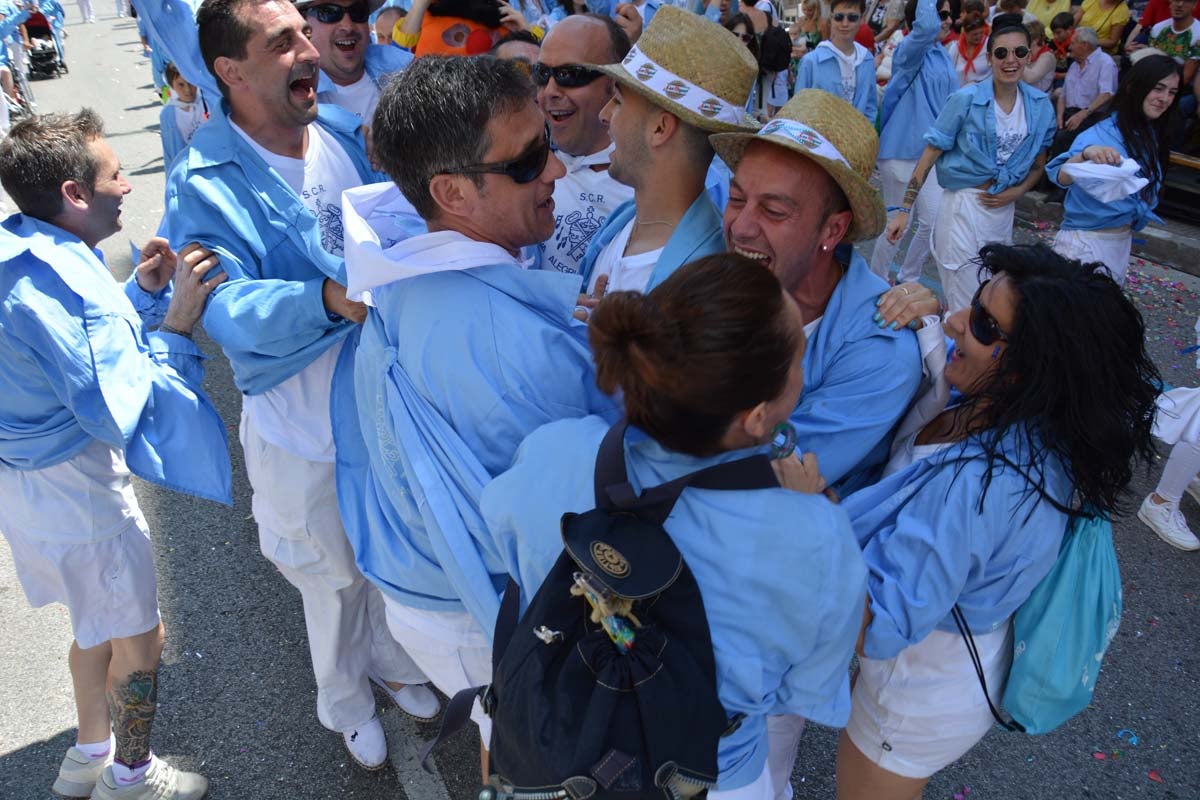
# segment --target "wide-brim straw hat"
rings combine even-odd
[[[724,133],[711,136],[710,141],[717,153],[734,172],[748,145],[755,141],[763,141],[799,154],[817,163],[831,176],[847,197],[854,218],[845,238],[851,242],[877,237],[886,226],[886,213],[879,191],[869,184],[878,153],[878,137],[873,125],[854,107],[840,98],[821,90],[807,89],[799,92],[767,123],[755,133]]]
[[[587,65],[615,79],[623,89],[634,91],[655,105],[672,113],[688,124],[709,132],[721,132],[755,130],[759,125],[744,112],[758,73],[758,66],[749,49],[731,32],[701,16],[673,6],[664,6],[656,13],[637,43],[621,63],[606,65]]]

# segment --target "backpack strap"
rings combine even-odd
[[[639,495],[629,482],[624,453],[624,436],[629,423],[623,418],[609,430],[601,444],[597,457],[595,473],[596,507],[608,511],[636,512],[639,517],[660,524],[666,520],[683,490],[689,486],[702,489],[740,491],[780,487],[767,455],[758,455],[718,464],[687,474],[667,483],[646,489]]]
[[[952,610],[952,616],[961,636],[967,646],[968,652],[990,710],[997,724],[1009,731],[1016,732],[1025,732],[1025,728],[1018,722],[1002,714],[992,702],[988,688],[982,662],[972,635],[959,606],[956,603]]]

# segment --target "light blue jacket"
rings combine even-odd
[[[801,59],[795,90],[812,88],[822,90],[844,99],[842,91],[842,75],[837,56],[827,48],[818,47]],[[876,119],[878,96],[874,59],[869,54],[855,69],[855,90],[851,104],[862,113],[874,126]],[[863,47],[855,42],[855,49]]]
[[[217,107],[221,97],[215,77],[208,71],[200,52],[195,14],[200,4],[194,0],[152,0],[138,3],[138,25],[144,28],[155,52],[163,56],[177,67],[185,80],[199,88],[210,109]]]
[[[888,457],[892,431],[916,395],[922,378],[921,358],[915,333],[907,329],[879,328],[873,320],[876,300],[889,286],[871,271],[862,257],[847,245],[840,245],[835,253],[847,270],[829,300],[817,330],[809,337],[803,361],[804,389],[791,421],[798,434],[798,450],[816,453],[823,477],[842,494],[872,481]]]
[[[370,44],[367,48],[364,65],[366,74],[382,89],[386,78],[393,73],[401,71],[411,63],[414,57],[411,52],[402,48],[389,45]],[[337,88],[333,81],[323,70],[319,70],[317,94],[332,91]],[[370,120],[364,120],[368,125]]]
[[[344,261],[322,248],[319,221],[295,193],[231,126],[225,102],[194,135],[188,151],[171,169],[167,183],[166,235],[176,249],[196,240],[218,255],[229,280],[217,287],[210,298],[202,323],[211,337],[221,345],[231,363],[238,388],[245,394],[259,394],[296,374],[352,331],[353,323],[331,319],[323,303],[322,290],[326,277],[345,285]],[[358,118],[331,104],[320,105],[317,122],[340,143],[365,183],[380,180],[367,159]]]
[[[204,356],[192,341],[180,335],[143,331],[143,319],[159,321],[171,296],[168,288],[155,297],[142,291],[131,275],[122,292],[103,263],[101,251],[89,249],[78,237],[48,223],[16,213],[0,225],[0,426],[0,463],[16,469],[37,470],[69,460],[95,438],[124,451],[129,470],[138,476],[167,488],[231,504],[231,474],[224,424],[201,387]]]
[[[937,0],[919,0],[913,29],[894,51],[892,62],[892,75],[883,96],[880,117],[879,159],[918,160],[925,148],[923,134],[936,120],[951,95],[959,89],[959,82],[950,56],[938,43],[941,28]]]
[[[1055,112],[1047,95],[1023,81],[1017,86],[1022,96],[1029,133],[1003,167],[996,164],[997,143],[994,104],[994,80],[987,80],[961,88],[950,97],[940,115],[923,137],[926,143],[943,152],[937,162],[937,178],[943,188],[953,190],[977,187],[989,181],[994,182],[987,192],[994,195],[1022,182],[1026,178],[1038,155],[1050,145],[1056,132]]]
[[[701,591],[716,662],[718,695],[727,715],[746,714],[739,728],[718,742],[719,789],[730,790],[748,785],[761,774],[767,755],[766,717],[793,713],[827,726],[842,727],[849,717],[848,665],[861,622],[865,583],[864,563],[844,511],[821,497],[778,488],[755,491],[684,490],[664,526],[692,571]],[[561,552],[560,519],[564,512],[582,512],[595,508],[594,467],[599,444],[609,427],[609,420],[592,417],[553,423],[537,430],[522,445],[511,468],[484,489],[482,511],[510,572],[521,588],[524,605],[534,595]],[[630,480],[637,489],[657,485],[702,468],[751,454],[747,449],[701,459],[668,450],[633,427],[626,438],[626,459]]]
[[[4,19],[0,21],[0,41],[10,41],[16,46],[22,46],[23,41],[20,36],[19,27],[30,18],[30,11],[13,2],[2,2],[0,6],[0,14],[4,15]],[[10,57],[7,47],[0,47],[0,64],[10,64]]]
[[[1056,562],[1068,517],[1029,491],[1029,482],[1011,467],[999,466],[994,473],[980,514],[978,503],[987,464],[977,441],[946,448],[842,500],[863,549],[869,572],[868,589],[874,617],[865,634],[864,651],[869,658],[890,659],[936,630],[958,632],[950,613],[957,602],[972,633],[985,633],[1001,628]],[[1045,462],[1046,490],[1061,504],[1069,503],[1072,492],[1070,477],[1056,459]],[[1025,461],[1014,435],[1003,441],[1001,451],[1018,463]]]
[[[588,10],[593,13],[614,17],[617,5],[627,0],[597,0],[588,3]],[[649,25],[654,15],[662,4],[661,0],[646,0],[642,9],[643,17],[643,29]]]
[[[649,292],[680,267],[700,258],[725,251],[721,214],[713,203],[707,191],[700,194],[685,213],[668,240],[644,290]],[[634,219],[636,211],[635,200],[629,200],[617,207],[594,235],[580,264],[583,291],[587,290],[597,260],[602,250]]]
[[[616,404],[596,387],[585,325],[571,318],[578,294],[578,276],[553,271],[525,270],[512,262],[408,277],[371,289],[371,307],[356,348],[344,348],[334,376],[331,403],[339,505],[359,569],[389,597],[406,606],[436,611],[468,611],[490,636],[508,576],[478,511],[479,496],[488,480],[508,467],[520,442],[537,427],[558,419],[600,413],[613,420],[618,416]]]
[[[1101,202],[1072,183],[1067,187],[1061,228],[1072,230],[1099,230],[1129,225],[1136,231],[1142,230],[1149,222],[1163,222],[1153,211],[1158,202],[1158,186],[1151,187],[1153,194],[1151,203],[1143,199],[1140,192],[1112,202]],[[1123,157],[1130,157],[1113,115],[1083,132],[1075,139],[1070,148],[1047,164],[1047,176],[1059,186],[1059,171],[1066,161],[1089,146],[1098,145],[1115,148]]]

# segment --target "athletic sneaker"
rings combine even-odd
[[[1189,482],[1185,492],[1192,497],[1197,503],[1200,503],[1200,478],[1196,478]]]
[[[387,748],[385,734],[378,717],[374,718],[352,730],[343,732],[343,740],[353,760],[366,770],[371,771],[379,770],[385,766],[387,759]]]
[[[1149,527],[1164,541],[1180,550],[1193,551],[1200,549],[1200,541],[1189,528],[1185,519],[1176,503],[1166,503],[1160,504],[1153,502],[1152,495],[1145,498],[1137,514],[1138,518]]]
[[[104,769],[112,763],[112,752],[103,757],[91,759],[73,745],[67,752],[60,767],[58,775],[52,786],[53,793],[64,798],[89,798]]]
[[[371,674],[370,680],[385,691],[401,711],[420,721],[428,721],[436,718],[440,710],[440,704],[436,695],[425,684],[409,684],[398,690],[391,689],[383,679]]]
[[[105,768],[91,795],[91,800],[199,800],[206,795],[208,787],[207,779],[199,774],[178,770],[155,755],[142,781],[128,786],[119,787],[114,779],[111,766]]]

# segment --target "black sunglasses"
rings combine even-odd
[[[603,73],[580,65],[572,65],[549,66],[539,63],[532,65],[531,77],[534,84],[539,87],[543,87],[547,85],[552,77],[561,88],[578,88],[589,84],[602,77]]]
[[[952,19],[952,12],[944,10],[939,12],[940,19],[944,21]]]
[[[1009,54],[1009,48],[1001,46],[993,49],[992,54],[993,58],[1002,61],[1006,59]],[[1019,46],[1011,50],[1018,59],[1024,59],[1030,54],[1030,49],[1025,46]]]
[[[969,326],[972,336],[981,344],[987,346],[999,341],[1008,343],[1008,337],[1000,328],[996,320],[983,306],[980,299],[983,288],[989,284],[990,280],[984,280],[980,285],[973,297],[970,305]]]
[[[545,128],[543,133],[543,137],[536,146],[511,161],[476,164],[445,170],[445,174],[504,174],[519,185],[527,184],[537,179],[545,169],[551,151],[549,129]]]
[[[342,6],[332,3],[326,3],[309,6],[304,9],[305,16],[315,16],[318,21],[324,24],[335,24],[341,21],[345,15],[349,14],[351,21],[355,23],[367,23],[370,16],[370,8],[368,3],[360,2],[347,6]]]
[[[849,13],[840,12],[832,14],[832,19],[836,22],[848,21],[852,23],[860,22],[861,16],[859,13]]]

